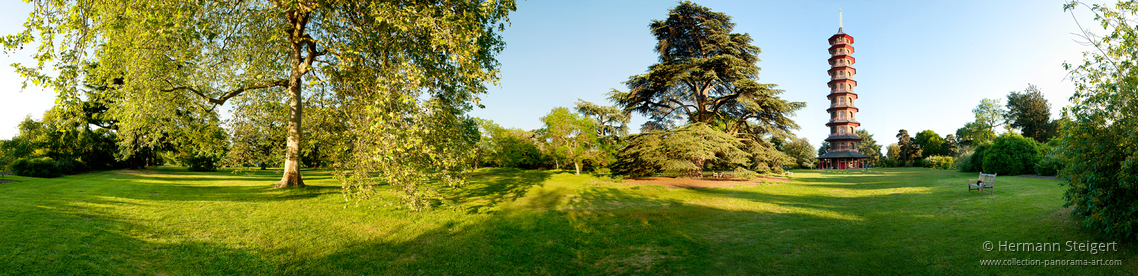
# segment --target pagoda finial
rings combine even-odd
[[[838,34],[844,34],[843,29],[843,24],[842,11],[843,10],[839,9],[839,27]]]

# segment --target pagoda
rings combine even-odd
[[[851,56],[855,50],[851,45],[854,41],[852,36],[844,33],[840,22],[838,32],[828,39],[830,57],[828,61],[831,67],[828,71],[831,80],[827,83],[830,91],[827,97],[831,104],[827,110],[831,118],[825,125],[831,129],[826,140],[830,145],[828,152],[818,158],[818,169],[853,169],[864,168],[868,157],[858,151],[857,144],[861,139],[854,131],[860,125],[855,116],[859,110],[853,103],[858,97],[854,90],[858,83],[851,78],[856,74],[856,69],[851,67],[856,60]]]

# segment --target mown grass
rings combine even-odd
[[[714,189],[676,189],[653,186],[633,186],[587,175],[575,176],[568,172],[484,169],[474,174],[468,187],[446,193],[463,208],[410,212],[389,197],[357,206],[345,202],[338,185],[326,171],[304,171],[307,188],[278,190],[268,188],[280,175],[268,170],[252,174],[190,173],[181,168],[163,167],[138,173],[113,171],[46,179],[6,176],[19,182],[0,184],[0,274],[163,274],[167,275],[342,274],[731,274],[1133,274],[1138,268],[1134,241],[1120,241],[1119,252],[991,252],[983,250],[983,242],[1112,242],[1116,239],[1083,230],[1061,205],[1062,190],[1056,181],[1016,177],[999,177],[994,196],[968,192],[963,183],[974,174],[916,168],[875,170],[867,173],[796,171],[790,183]],[[1122,266],[979,266],[980,259],[1120,259]]]

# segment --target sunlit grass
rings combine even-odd
[[[169,275],[328,274],[970,274],[1131,274],[1138,269],[1134,242],[1122,241],[1121,251],[1092,254],[1081,252],[988,252],[981,249],[984,241],[1041,242],[1091,241],[1108,242],[1115,240],[1083,230],[1061,205],[1062,187],[1055,181],[1016,177],[999,177],[994,196],[968,192],[963,183],[974,174],[913,168],[849,172],[795,171],[792,182],[710,189],[684,189],[630,185],[606,178],[555,171],[483,169],[473,175],[468,187],[444,194],[462,208],[445,207],[423,212],[408,211],[390,196],[355,207],[341,197],[339,184],[325,171],[304,171],[307,189],[270,189],[280,174],[269,170],[250,174],[184,172],[182,168],[164,167],[141,172],[102,172],[51,179],[10,177],[20,182],[0,184],[0,263],[0,274],[165,274]],[[979,259],[1122,259],[1123,267],[980,267]]]

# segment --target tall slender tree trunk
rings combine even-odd
[[[302,120],[301,85],[299,76],[290,77],[289,85],[290,103],[290,115],[288,127],[288,133],[286,149],[286,157],[284,165],[284,170],[282,178],[275,186],[276,188],[293,187],[305,187],[300,172],[300,151],[299,149],[301,137],[300,132]],[[293,73],[294,75],[299,71],[294,67]],[[297,67],[300,65],[293,65]]]
[[[580,164],[577,162],[574,163],[575,169],[575,175],[579,175],[580,173]]]
[[[288,132],[284,169],[282,179],[274,187],[278,188],[293,187],[305,187],[300,172],[300,149],[303,106],[302,87],[303,76],[307,71],[311,55],[307,58],[302,55],[306,43],[304,29],[308,19],[308,13],[294,10],[285,13],[291,25],[288,33],[291,43],[292,54],[291,58],[292,64],[288,84],[290,117],[289,115]]]

